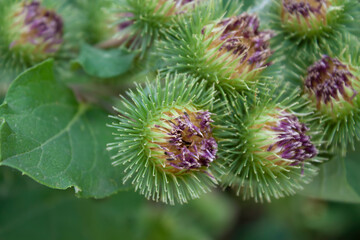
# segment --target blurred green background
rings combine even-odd
[[[345,204],[315,200],[300,196],[286,198],[268,203],[259,203],[245,202],[238,198],[229,190],[224,193],[216,192],[205,195],[200,199],[192,201],[188,205],[176,206],[169,206],[148,201],[133,191],[119,193],[109,198],[100,200],[88,199],[79,199],[74,196],[73,189],[62,191],[47,188],[20,174],[14,170],[6,168],[0,168],[0,240],[8,240],[31,239],[38,240],[72,240],[145,239],[153,240],[182,239],[204,240],[209,239],[352,239],[358,239],[360,231],[360,205]]]

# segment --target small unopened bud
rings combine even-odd
[[[115,33],[115,40],[111,39],[97,45],[102,48],[115,47],[123,45],[132,50],[135,50],[140,48],[144,51],[151,46],[154,40],[163,37],[165,30],[170,28],[173,18],[178,15],[187,13],[195,7],[201,0],[149,0],[147,1],[126,1],[120,8],[118,14],[116,14],[116,19],[117,27]]]
[[[45,8],[41,6],[40,2],[36,1],[29,2],[18,3],[15,8],[15,11],[12,15],[13,19],[9,19],[12,23],[10,31],[13,39],[9,47],[10,49],[17,48],[25,49],[32,54],[34,58],[39,57],[42,55],[47,56],[57,52],[60,48],[63,41],[63,22],[60,16],[53,11]]]

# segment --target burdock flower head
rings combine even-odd
[[[347,102],[351,104],[355,97],[357,96],[360,89],[360,85],[359,79],[352,74],[348,66],[339,61],[337,58],[332,58],[326,55],[323,56],[323,57],[308,68],[307,76],[304,83],[305,85],[305,91],[315,98],[314,100],[318,109],[328,110],[333,113],[335,107],[337,110],[344,109],[344,103]]]
[[[325,47],[336,48],[338,44],[335,44],[340,37],[350,34],[357,36],[359,35],[359,29],[357,26],[360,20],[360,2],[351,0],[278,0],[271,3],[269,10],[269,23],[271,28],[276,32],[276,36],[272,42],[272,46],[278,46],[277,53],[281,53],[291,56],[296,52],[304,50],[309,53],[316,51]]]
[[[231,53],[231,56],[228,56],[228,61],[232,62],[236,61],[236,67],[234,72],[230,78],[235,78],[241,75],[245,75],[255,70],[262,69],[270,64],[268,60],[272,53],[269,42],[274,33],[269,30],[265,30],[261,31],[259,28],[260,24],[259,20],[256,15],[252,15],[247,13],[244,13],[238,16],[225,19],[219,22],[213,29],[208,37],[209,38],[213,38],[208,50],[216,48],[218,49],[218,57],[224,54]]]
[[[359,51],[358,47],[353,49],[346,45],[341,55],[336,55],[329,50],[327,55],[318,56],[318,58],[314,57],[308,60],[306,64],[298,65],[298,69],[303,69],[301,73],[297,73],[298,76],[302,76],[300,80],[304,87],[304,95],[311,101],[311,106],[322,119],[319,123],[325,130],[323,134],[328,148],[340,150],[344,155],[349,145],[354,147],[354,140],[358,138],[358,133],[360,126],[360,98],[359,94],[360,90],[360,67],[359,60],[353,56],[358,56]]]
[[[203,193],[210,191],[210,187],[214,186],[222,172],[221,167],[217,160],[218,145],[213,135],[212,115],[209,108],[213,103],[215,93],[214,89],[204,90],[205,83],[196,84],[196,81],[183,75],[179,75],[174,78],[168,76],[165,86],[158,81],[154,84],[147,84],[146,90],[138,87],[138,94],[128,93],[133,102],[124,99],[123,109],[119,110],[119,115],[114,118],[118,121],[111,125],[116,129],[114,143],[109,144],[109,150],[117,149],[118,153],[114,154],[114,165],[125,165],[124,182],[130,181],[140,193],[153,200],[172,204],[176,202],[185,203],[190,199],[197,198]]]
[[[53,11],[42,7],[39,1],[34,1],[28,2],[26,1],[15,5],[13,14],[11,19],[12,23],[10,31],[11,33],[12,41],[9,46],[10,50],[22,49],[32,54],[34,58],[43,58],[57,52],[60,48],[63,41],[63,22],[60,16]]]
[[[252,85],[260,79],[265,79],[267,73],[261,74],[271,63],[270,58],[273,52],[270,48],[270,40],[273,36],[273,32],[269,30],[260,30],[260,22],[256,15],[246,13],[236,16],[219,20],[214,9],[222,7],[214,4],[214,1],[210,1],[211,6],[208,9],[201,5],[196,9],[191,17],[182,19],[178,28],[170,30],[167,38],[158,44],[159,54],[164,60],[163,63],[162,72],[185,73],[200,79],[207,80],[210,85],[215,83],[215,86],[222,89],[239,90],[250,89]]]
[[[216,132],[215,137],[225,140],[219,142],[219,159],[223,159],[229,166],[228,172],[222,179],[224,186],[230,186],[236,189],[238,195],[241,195],[244,199],[253,198],[257,201],[269,200],[273,197],[278,198],[287,195],[295,194],[297,190],[302,189],[302,185],[309,182],[316,173],[316,169],[311,162],[320,162],[318,147],[319,143],[317,139],[312,137],[318,131],[310,130],[310,121],[305,118],[306,114],[300,114],[293,112],[293,106],[290,102],[298,101],[299,106],[302,99],[296,99],[296,93],[283,102],[277,103],[282,94],[263,94],[259,92],[246,97],[239,96],[230,101],[231,105],[228,120],[228,129],[222,132]]]

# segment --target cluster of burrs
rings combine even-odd
[[[133,61],[154,70],[159,70],[156,81],[137,87],[136,91],[127,91],[128,96],[123,98],[112,126],[115,130],[115,141],[107,145],[109,150],[117,150],[113,157],[113,164],[123,166],[123,182],[130,182],[136,190],[150,199],[172,204],[176,202],[183,203],[195,198],[217,186],[236,188],[238,194],[242,193],[244,198],[254,198],[261,201],[293,194],[316,175],[317,167],[313,164],[323,162],[321,151],[332,154],[329,149],[334,142],[343,143],[345,151],[347,143],[359,136],[360,129],[359,62],[360,50],[354,48],[354,53],[348,54],[350,47],[345,47],[337,53],[329,52],[343,32],[353,33],[357,31],[360,20],[360,2],[353,0],[282,0],[270,2],[269,29],[262,28],[258,17],[252,13],[233,11],[235,4],[221,0],[124,0],[114,11],[96,22],[102,32],[103,23],[112,21],[112,27],[104,39],[97,38],[99,48],[127,48],[133,57]],[[7,15],[0,24],[0,32],[7,36],[1,43],[15,60],[29,65],[55,55],[62,47],[64,35],[63,19],[56,13],[44,7],[39,1],[21,1],[5,0],[10,2],[9,7],[0,5]],[[299,87],[289,92],[290,85],[282,84],[281,72],[277,63],[283,63],[284,77],[297,77]],[[305,63],[296,67],[300,74],[287,73],[293,58],[298,58]],[[305,57],[298,53],[302,49]]]
[[[312,179],[316,172],[313,162],[318,162],[318,141],[312,137],[311,123],[306,113],[297,112],[296,104],[279,100],[284,93],[267,92],[268,78],[261,75],[264,69],[273,67],[271,58],[274,52],[269,45],[274,35],[274,31],[261,29],[259,19],[255,14],[244,13],[228,17],[214,17],[214,8],[208,12],[204,4],[192,7],[192,14],[182,16],[174,22],[175,26],[155,45],[162,70],[158,77],[172,83],[164,87],[158,83],[153,86],[148,86],[150,93],[147,97],[131,93],[132,105],[127,102],[126,110],[134,113],[123,117],[119,114],[120,126],[113,125],[118,129],[117,142],[111,144],[110,149],[119,148],[115,164],[125,164],[125,181],[131,179],[137,190],[148,198],[173,203],[174,199],[182,203],[207,191],[208,187],[220,184],[225,187],[231,186],[243,193],[244,198],[252,197],[261,201],[293,194]],[[129,150],[126,130],[131,132],[133,136],[138,130],[142,140],[138,142],[139,152]],[[213,93],[205,95],[213,100],[204,99],[204,93],[193,89],[200,81],[203,88]],[[136,110],[137,106],[145,106],[147,113],[140,116]],[[181,99],[191,99],[190,102],[178,104],[176,95]],[[121,27],[126,28],[134,24],[127,19]],[[176,1],[179,6],[194,1]],[[300,102],[297,92],[291,100]],[[184,82],[179,83],[179,77],[188,79]],[[258,89],[254,85],[263,80]],[[194,98],[199,102],[193,106]],[[128,14],[127,18],[134,17]]]
[[[63,41],[63,23],[62,18],[53,11],[45,8],[41,6],[40,2],[36,1],[32,1],[30,2],[26,2],[20,3],[18,10],[14,13],[13,26],[16,31],[15,38],[9,46],[10,49],[19,46],[23,46],[27,44],[30,44],[34,46],[34,52],[51,53],[57,52],[60,48]]]

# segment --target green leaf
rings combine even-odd
[[[37,181],[52,188],[64,189],[74,187],[79,196],[101,198],[125,188],[121,182],[122,176],[122,169],[113,167],[105,145],[112,140],[111,131],[106,125],[107,119],[107,114],[101,110],[82,104],[78,104],[71,90],[61,83],[56,81],[54,77],[52,61],[46,61],[20,75],[12,84],[3,103],[0,107],[0,115],[3,119],[0,123],[0,165],[13,167]]]
[[[84,43],[81,47],[80,54],[77,59],[73,61],[72,66],[74,69],[80,65],[84,70],[88,74],[92,76],[103,78],[108,78],[115,77],[119,75],[127,72],[131,68],[133,61],[135,57],[135,53],[130,53],[125,50],[121,49],[104,50],[96,48]]]
[[[359,159],[360,153],[360,146],[358,145],[356,151],[348,151],[348,153],[345,161],[346,175],[349,184],[352,188],[357,194],[359,197],[360,195],[360,173],[359,175],[360,169],[360,157]]]
[[[308,185],[303,192],[303,194],[316,198],[335,201],[354,203],[360,203],[360,174],[359,176],[360,168],[360,164],[359,160],[360,152],[360,146],[358,146],[356,151],[349,150],[346,157],[337,156],[325,163],[321,165],[319,175],[315,178],[313,182]]]
[[[122,239],[134,239],[134,237],[139,231],[139,223],[143,214],[139,210],[145,207],[145,199],[132,191],[127,192],[125,191],[104,200],[82,199],[76,198],[70,191],[56,191],[31,182],[24,177],[16,176],[5,168],[0,171],[0,239],[7,240],[30,239],[42,240],[57,239],[75,240]]]

